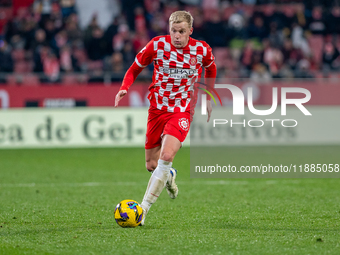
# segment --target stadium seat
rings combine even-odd
[[[11,74],[7,76],[7,85],[18,85],[16,84],[25,85],[38,85],[40,84],[39,77],[36,75],[32,73],[29,73],[25,74]]]
[[[292,4],[284,4],[286,5],[282,5],[280,8],[282,13],[283,13],[288,17],[293,17],[295,15],[296,11],[296,5]]]
[[[23,61],[25,58],[25,50],[23,49],[16,49],[12,51],[12,57],[14,61]]]
[[[102,69],[103,67],[103,61],[99,60],[95,61],[88,61],[87,64],[87,69],[91,71],[91,70],[95,70]]]
[[[7,85],[12,85],[12,86],[17,84],[17,80],[16,75],[12,74],[10,74],[6,76]]]
[[[62,83],[65,85],[69,86],[83,84],[87,84],[88,79],[88,75],[84,74],[77,74],[73,73],[71,74],[67,74],[63,75],[62,79]]]
[[[178,10],[178,6],[176,5],[169,4],[171,5],[166,5],[164,6],[163,17],[170,17],[170,15],[174,12]]]
[[[222,20],[228,20],[230,16],[236,12],[238,10],[233,6],[231,7],[225,8],[222,15]]]
[[[0,7],[0,34],[4,33],[3,32],[3,30],[9,19],[10,20],[12,17],[12,8],[10,7]]]
[[[40,81],[38,76],[32,73],[28,74],[25,74],[23,77],[23,84],[26,85],[32,85],[32,86],[40,84]]]
[[[335,45],[340,52],[340,36],[338,35],[336,40]]]
[[[87,60],[87,55],[85,50],[83,49],[76,49],[72,52],[74,52],[73,54],[74,56],[78,61],[80,65],[84,64]]]
[[[219,6],[219,0],[202,0],[201,6],[202,4],[203,9],[217,9]]]
[[[245,16],[248,17],[252,17],[254,10],[254,6],[252,5],[242,5],[239,9],[243,11]]]
[[[313,72],[313,74],[316,79],[321,78],[319,79],[324,78],[324,74],[322,72],[316,71],[317,72]]]
[[[28,73],[33,71],[33,65],[32,61],[29,61],[21,60],[14,63],[14,73]]]
[[[309,44],[312,51],[313,57],[316,64],[320,64],[322,60],[322,50],[324,41],[322,35],[311,35],[309,39]]]
[[[188,5],[186,6],[185,7],[185,11],[187,11],[191,13],[192,15],[196,13],[195,12],[199,9],[195,6],[192,6]]]
[[[215,15],[219,15],[219,10],[217,9],[204,9],[203,14],[204,16],[204,20],[209,21],[211,20],[211,16],[212,17]]]
[[[217,68],[227,67],[226,66],[226,60],[229,59],[229,50],[228,48],[220,47],[216,47],[213,49],[213,53],[215,57],[215,61]]]
[[[16,61],[14,64],[14,72],[17,73],[23,73],[27,72],[27,63],[23,60],[19,60],[21,61]]]

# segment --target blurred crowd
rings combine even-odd
[[[102,82],[121,81],[126,70],[132,63],[136,55],[152,37],[168,33],[168,17],[173,11],[184,9],[190,11],[194,18],[194,27],[193,38],[207,41],[213,49],[217,64],[219,77],[240,78],[250,78],[255,81],[265,83],[274,78],[305,78],[328,77],[340,70],[340,3],[336,1],[309,1],[294,3],[275,4],[265,1],[248,0],[238,1],[208,0],[184,0],[180,1],[154,0],[121,0],[117,8],[121,9],[120,15],[113,18],[111,24],[105,28],[99,26],[96,13],[85,29],[80,29],[79,20],[75,0],[35,0],[31,7],[18,9],[17,13],[5,24],[0,42],[0,73],[36,73],[45,75],[39,76],[30,75],[42,82],[59,82],[69,78],[71,82]],[[152,74],[152,66],[142,71],[145,76]],[[82,75],[72,75],[77,73]]]

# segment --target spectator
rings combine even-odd
[[[303,5],[297,5],[296,10],[296,15],[295,20],[292,20],[291,25],[295,22],[300,26],[300,27],[305,28],[307,24],[305,13],[305,6]]]
[[[60,0],[61,12],[63,17],[66,18],[70,16],[72,14],[76,13],[75,2],[75,0]]]
[[[42,59],[43,63],[43,69],[45,76],[49,82],[58,82],[60,77],[60,66],[59,61],[56,56],[52,51],[49,51],[47,55],[47,56]]]
[[[266,27],[265,27],[263,18],[261,16],[257,16],[255,17],[254,18],[254,23],[251,23],[248,28],[248,34],[249,38],[255,38],[261,41],[268,36],[268,33]]]
[[[17,35],[14,35],[11,39],[10,43],[13,49],[24,49],[25,45],[25,41],[19,34],[15,34]]]
[[[135,31],[135,14],[134,12],[136,7],[145,5],[143,0],[122,0],[121,3],[122,11],[125,16],[127,20],[127,25],[128,23],[129,30]]]
[[[135,31],[138,33],[145,33],[147,29],[146,26],[146,21],[144,16],[144,12],[143,8],[139,6],[140,7],[136,7],[134,11],[135,21],[134,20],[135,26]]]
[[[340,6],[334,6],[331,10],[329,15],[328,15],[326,19],[327,27],[327,33],[332,34],[340,34],[340,25],[339,27],[340,21]]]
[[[305,58],[303,59],[302,59],[297,63],[297,67],[295,73],[295,78],[300,78],[309,79],[314,78],[314,77],[309,70],[311,65],[309,60]]]
[[[249,66],[249,70],[250,70],[254,69],[255,65],[260,64],[264,64],[263,59],[263,52],[259,50],[254,50],[256,51],[253,51],[251,62]]]
[[[23,25],[22,29],[21,34],[22,37],[25,42],[24,50],[28,50],[32,48],[32,44],[34,40],[35,32],[35,28],[36,24],[32,18],[28,18]]]
[[[340,55],[338,50],[332,43],[328,42],[329,43],[325,43],[323,50],[322,59],[322,69],[325,74],[328,74],[329,71],[334,71],[339,70],[340,64],[339,66],[339,62],[336,61]]]
[[[122,23],[124,24],[120,24],[118,28],[118,33],[113,39],[113,47],[114,51],[120,51],[123,49],[125,41],[131,41],[130,38],[129,29],[127,25],[128,24]]]
[[[111,57],[108,57],[105,62],[105,67],[106,71],[112,72],[118,74],[123,74],[125,70],[124,67],[123,54],[119,52],[114,52]]]
[[[12,72],[13,70],[13,60],[11,54],[11,48],[6,41],[0,40],[0,72]]]
[[[136,55],[134,51],[133,52],[133,47],[131,42],[128,41],[124,43],[124,46],[122,50],[123,57],[124,63],[124,70],[127,70],[132,64],[134,62],[135,56]]]
[[[279,73],[283,63],[283,55],[279,48],[272,46],[269,41],[268,43],[268,47],[264,50],[264,64],[265,62],[268,66],[273,78],[280,78],[280,74]]]
[[[274,21],[273,20],[270,24],[269,41],[272,46],[277,48],[281,48],[283,44],[284,36],[283,32],[282,30],[278,30],[278,24]]]
[[[57,3],[53,3],[52,6],[52,10],[49,18],[53,21],[56,29],[58,30],[62,29],[63,25],[63,17],[61,12],[60,7]]]
[[[166,30],[167,28],[167,23],[165,22],[163,17],[161,13],[156,13],[153,17],[150,23],[149,36],[149,38],[152,38],[156,36],[162,35],[168,32]],[[196,18],[194,24],[198,23],[200,22],[199,17],[197,20]],[[193,32],[194,34],[196,29],[197,27],[197,33],[198,31],[199,33],[199,29],[197,26],[195,29],[194,27],[194,32]],[[203,18],[201,18],[201,22],[204,23]]]
[[[307,25],[308,29],[314,34],[325,34],[326,32],[326,27],[324,18],[323,13],[322,7],[320,6],[315,6],[313,8],[311,17],[308,18]]]
[[[247,32],[244,26],[245,26],[245,20],[242,15],[238,13],[235,13],[231,15],[228,21],[228,29],[226,35],[227,33],[227,41],[229,41],[236,38],[236,39],[245,40],[247,37]]]
[[[65,30],[61,30],[61,31],[57,33],[51,43],[51,46],[55,53],[59,56],[59,50],[67,44],[68,42],[67,32]]]
[[[93,33],[93,29],[98,28],[99,26],[97,18],[97,13],[94,13],[90,22],[90,23],[87,27],[84,32],[84,45],[86,46],[88,45],[90,40],[92,37]]]
[[[77,16],[76,14],[72,14],[69,18],[66,22],[65,28],[67,36],[68,39],[71,44],[80,43],[82,43],[83,38],[83,34],[79,27],[77,20]],[[71,17],[75,17],[76,21],[73,20],[75,19],[70,18]]]
[[[112,54],[113,52],[113,40],[114,36],[118,33],[118,18],[116,17],[114,17],[112,23],[109,25],[104,34],[104,39],[108,42],[107,45],[107,50],[106,50],[108,54]]]
[[[34,67],[33,71],[37,73],[39,73],[43,72],[43,60],[47,55],[50,49],[50,48],[45,45],[38,45],[35,50],[33,55]]]
[[[250,76],[251,81],[252,81],[256,83],[262,84],[269,83],[272,79],[271,75],[266,68],[266,66],[260,63],[259,63],[254,66]]]
[[[225,28],[221,20],[220,15],[217,11],[210,19],[210,21],[206,22],[206,35],[207,43],[212,47],[223,47],[227,46],[225,34]]]
[[[284,42],[282,50],[283,58],[283,62],[289,69],[294,70],[296,69],[296,66],[299,61],[303,58],[303,54],[301,50],[293,48],[292,40],[288,38],[284,40]]]
[[[45,29],[46,36],[46,40],[48,44],[50,44],[54,38],[57,32],[57,28],[56,30],[55,25],[53,21],[49,19],[47,19],[43,26],[44,31]]]
[[[34,52],[35,51],[37,47],[44,45],[48,45],[46,43],[46,34],[44,30],[43,29],[39,29],[35,31],[35,32],[34,41],[33,39],[31,50],[32,48]]]
[[[0,70],[13,70],[16,65],[11,58],[10,50],[25,50],[18,61],[22,61],[24,56],[26,62],[34,61],[34,72],[40,72],[59,69],[63,72],[87,71],[93,74],[92,80],[98,81],[103,80],[103,62],[105,58],[105,70],[117,73],[128,68],[134,60],[134,55],[143,47],[149,39],[161,34],[167,33],[167,24],[165,16],[180,7],[187,8],[190,0],[183,1],[131,0],[120,1],[124,15],[115,17],[109,27],[104,32],[99,28],[96,12],[85,31],[80,29],[75,6],[75,0],[35,0],[32,8],[20,8],[12,20],[8,22],[5,28],[5,39],[8,43],[1,51],[1,59],[9,57],[9,61],[2,61]],[[326,43],[324,47],[321,64],[315,62],[311,57],[311,49],[306,38],[311,32],[318,35],[332,34],[335,44],[340,34],[340,6],[335,6],[331,9],[324,9],[326,16],[322,10],[332,1],[320,2],[323,6],[315,6],[315,2],[309,0],[292,7],[269,4],[267,0],[256,1],[267,4],[263,6],[255,6],[255,13],[246,7],[245,14],[236,6],[236,12],[231,13],[228,20],[221,21],[219,7],[224,7],[236,1],[212,1],[206,0],[203,5],[212,8],[213,14],[206,20],[201,9],[197,6],[189,6],[195,19],[194,26],[193,38],[206,40],[212,47],[225,47],[229,45],[228,55],[225,59],[221,60],[218,73],[223,76],[223,67],[228,77],[250,77],[267,80],[267,72],[274,77],[289,77],[293,74],[297,77],[312,77],[310,70],[321,71],[327,76],[328,72],[340,70],[339,65],[339,52],[334,45]],[[58,80],[59,75],[50,75],[52,81]],[[264,47],[264,52],[260,51],[261,41]],[[118,73],[116,80],[122,79]],[[152,70],[144,69],[145,74]],[[318,40],[310,41],[315,44]],[[55,55],[50,53],[52,48]],[[55,70],[48,73],[57,73]],[[226,17],[230,12],[225,12]],[[2,66],[10,66],[7,69]]]
[[[241,57],[240,62],[246,69],[250,70],[252,69],[251,64],[252,66],[253,54],[254,56],[253,42],[251,41],[247,41],[243,50],[242,53]]]
[[[300,27],[297,23],[293,23],[293,27],[292,34],[291,38],[292,38],[293,47],[302,51],[305,56],[309,56],[311,55],[311,51],[308,43],[305,37],[304,36],[304,32],[301,26]]]
[[[103,36],[103,32],[101,28],[97,27],[94,27],[92,31],[92,35],[90,39],[89,40],[88,44],[86,47],[87,53],[90,60],[100,60],[104,58],[106,52],[107,46],[107,42],[106,42],[104,37]]]
[[[192,36],[194,39],[201,40],[205,40],[206,34],[204,23],[205,23],[204,19],[202,14],[196,17],[195,16],[195,20],[193,24],[193,32]]]
[[[264,20],[266,25],[268,26],[267,29],[270,29],[270,27],[273,22],[276,23],[276,26],[278,30],[281,30],[286,27],[289,27],[289,24],[287,16],[286,16],[280,11],[280,7],[276,5],[272,4],[270,4],[264,7],[264,16],[265,14]]]
[[[79,67],[78,69],[78,64],[76,59],[73,56],[72,52],[71,51],[71,47],[68,45],[64,45],[60,50],[60,67],[61,71],[66,72],[73,72],[80,71]]]
[[[86,63],[87,59],[86,53],[84,49],[83,44],[74,44],[76,45],[72,45],[72,52],[73,64],[75,71],[86,71],[87,69]]]
[[[149,38],[147,33],[145,32],[140,32],[136,34],[133,40],[133,48],[135,52],[138,52],[149,42],[150,38]]]
[[[40,13],[41,17],[41,21],[44,22],[49,18],[52,11],[52,1],[50,0],[35,0],[33,6],[33,7],[36,11],[36,12]]]

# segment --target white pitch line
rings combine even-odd
[[[62,186],[71,187],[84,187],[105,186],[128,186],[141,185],[145,185],[148,183],[146,182],[86,182],[82,183],[29,183],[5,184],[7,183],[1,184],[0,182],[0,188],[3,187],[13,188],[24,187],[58,187]],[[245,181],[241,181],[243,182],[238,181],[232,182],[234,181],[225,181],[221,180],[223,181],[204,181],[196,182],[198,181],[188,182],[182,181],[176,182],[180,185],[203,185],[201,184],[210,185],[243,185],[249,183]]]
[[[81,182],[79,183],[0,183],[0,188],[12,188],[29,187],[27,188],[36,187],[87,187],[110,186],[125,186],[146,185],[148,182]],[[177,184],[182,185],[245,185],[253,183],[245,180],[243,181],[235,180],[236,181],[230,180],[207,180],[205,181],[178,181]],[[264,182],[268,185],[271,185],[280,183],[291,184],[299,184],[301,181],[293,180],[268,180]]]
[[[64,186],[75,187],[90,186],[88,187],[95,186],[102,186],[121,185],[128,185],[126,186],[133,185],[138,185],[142,183],[130,182],[111,182],[113,183],[105,182],[84,182],[82,183],[25,183],[9,184],[5,184],[7,183],[1,184],[0,182],[0,187],[47,187],[53,187]]]

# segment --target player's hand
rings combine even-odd
[[[120,90],[117,94],[115,98],[115,106],[113,107],[117,107],[118,106],[119,102],[127,93],[127,91],[125,90]]]
[[[209,122],[211,115],[212,111],[212,107],[211,102],[209,99],[207,102],[207,107],[208,117],[207,122]]]

